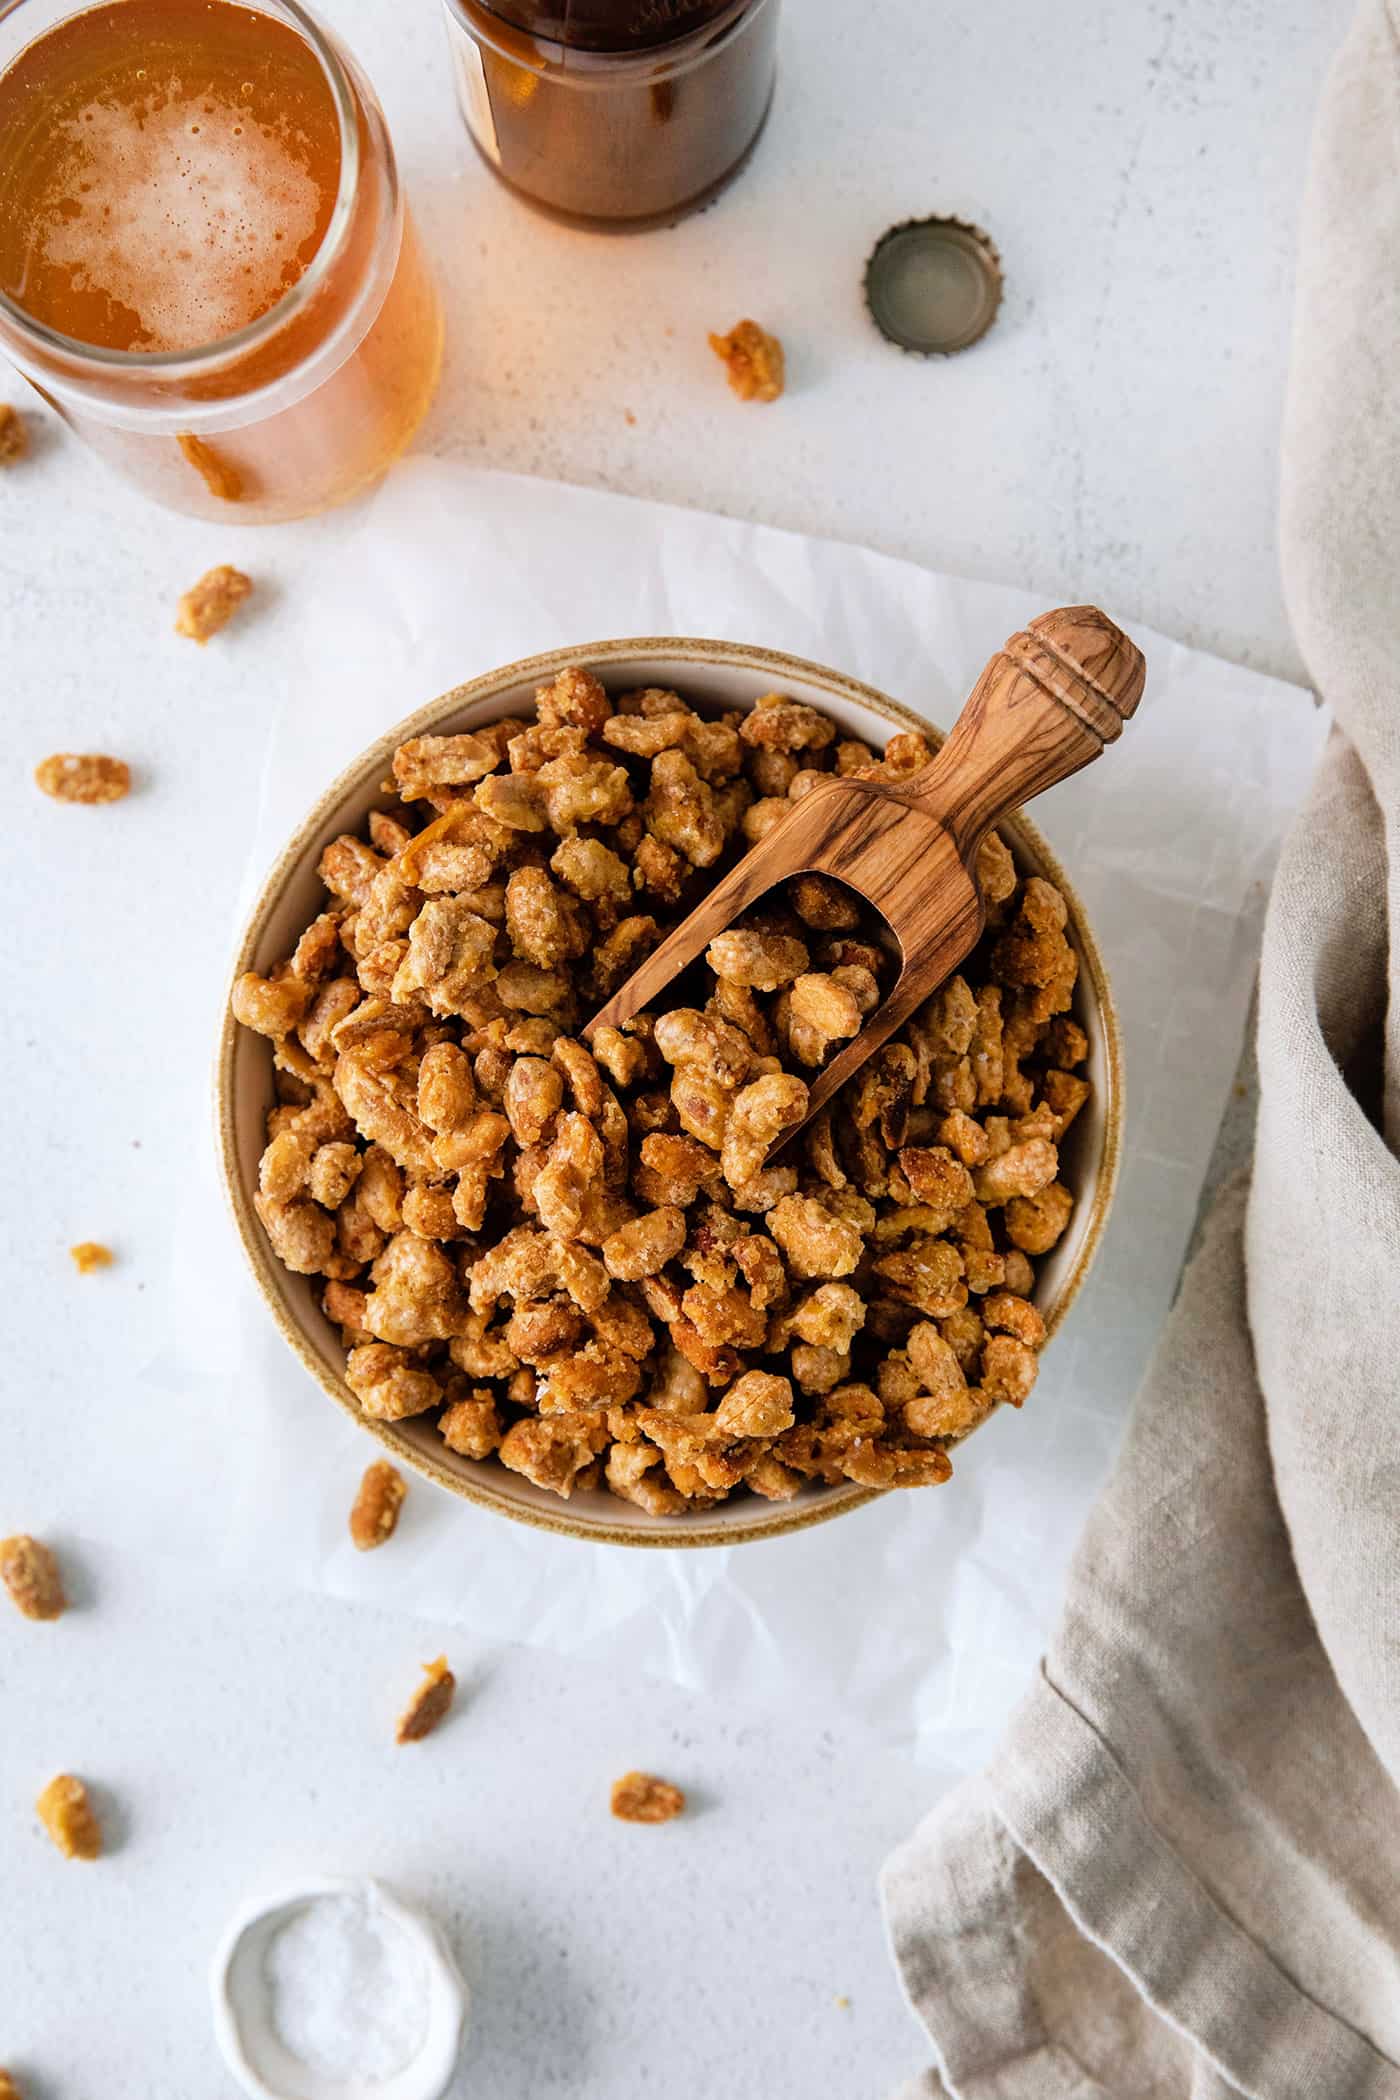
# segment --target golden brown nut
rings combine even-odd
[[[0,403],[0,467],[12,465],[24,457],[28,449],[28,435],[25,421],[19,410],[9,403]]]
[[[457,1683],[444,1655],[423,1666],[425,1675],[399,1720],[395,1740],[401,1744],[421,1740],[435,1730],[447,1716],[454,1698]]]
[[[210,569],[179,600],[175,625],[176,632],[203,645],[215,634],[224,628],[254,588],[248,575],[225,563]]]
[[[77,804],[94,805],[114,802],[126,796],[131,786],[131,772],[126,762],[106,755],[58,753],[46,758],[35,769],[35,780],[40,789],[52,799]]]
[[[102,1831],[84,1783],[73,1775],[62,1774],[51,1780],[38,1797],[36,1808],[42,1823],[55,1844],[65,1857],[90,1861],[98,1858],[102,1851]]]
[[[110,1249],[102,1243],[86,1241],[75,1244],[69,1249],[70,1255],[81,1275],[86,1275],[111,1265],[114,1258]]]
[[[686,1799],[683,1791],[672,1784],[647,1773],[632,1771],[616,1781],[611,1789],[611,1812],[618,1819],[641,1824],[659,1824],[673,1819],[685,1811]]]
[[[60,1569],[52,1550],[46,1545],[24,1533],[0,1541],[0,1578],[19,1611],[30,1620],[51,1621],[61,1616],[67,1605]]]
[[[350,1513],[349,1528],[352,1542],[359,1551],[369,1551],[381,1546],[393,1535],[406,1492],[406,1485],[402,1476],[392,1464],[381,1460],[373,1463],[366,1469]]]
[[[727,367],[730,386],[740,399],[772,402],[781,396],[785,383],[785,357],[782,342],[749,318],[738,323],[726,334],[710,333],[709,345]]]

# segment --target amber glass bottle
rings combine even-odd
[[[491,0],[445,0],[461,105],[471,137],[494,171],[528,200],[567,217],[614,228],[666,223],[703,203],[737,172],[758,137],[772,96],[779,0]]]

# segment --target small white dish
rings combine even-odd
[[[377,1879],[363,1877],[317,1880],[276,1897],[245,1906],[233,1919],[215,1954],[210,1976],[216,2039],[230,2071],[250,2100],[440,2100],[455,2072],[466,2030],[468,1991],[443,1936],[426,1916]],[[279,1933],[320,1898],[345,1896],[367,1899],[406,1936],[422,1963],[426,1986],[426,2014],[422,2042],[413,2057],[386,2077],[341,2077],[313,2067],[287,2049],[273,2025],[273,1990],[267,1971],[268,1950]]]

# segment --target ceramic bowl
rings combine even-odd
[[[270,1045],[225,1017],[217,1061],[218,1142],[225,1184],[252,1273],[286,1342],[325,1391],[397,1459],[465,1499],[517,1520],[579,1539],[657,1548],[726,1545],[788,1533],[844,1513],[871,1499],[868,1488],[811,1484],[789,1504],[740,1495],[711,1511],[675,1518],[652,1517],[603,1491],[580,1491],[567,1503],[495,1461],[472,1461],[448,1451],[427,1417],[388,1425],[364,1417],[343,1378],[344,1354],[337,1331],[322,1313],[311,1280],[289,1273],[276,1261],[253,1211],[266,1112],[274,1097]],[[262,888],[235,957],[233,974],[267,970],[286,954],[325,901],[316,866],[326,843],[345,832],[361,832],[369,809],[381,803],[394,749],[410,736],[461,732],[505,715],[530,714],[536,689],[569,663],[586,663],[613,690],[666,686],[713,710],[748,707],[761,693],[777,689],[826,711],[846,734],[880,748],[894,730],[932,727],[877,690],[817,664],[755,647],[703,639],[619,639],[550,652],[496,669],[446,693],[385,733],[330,786],[291,838]],[[1072,1011],[1089,1038],[1092,1093],[1065,1146],[1060,1174],[1077,1198],[1071,1224],[1060,1244],[1039,1265],[1035,1300],[1053,1336],[1083,1282],[1101,1240],[1117,1177],[1122,1123],[1121,1043],[1118,1024],[1101,957],[1074,889],[1036,829],[1020,817],[1000,827],[1023,871],[1042,873],[1064,892],[1081,967]]]

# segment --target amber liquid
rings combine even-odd
[[[100,351],[187,353],[218,342],[272,312],[318,258],[341,185],[341,132],[330,88],[314,51],[288,23],[230,0],[112,0],[67,19],[24,50],[0,80],[0,287],[36,322]],[[160,397],[165,429],[153,432],[116,375],[107,393],[111,415],[90,413],[53,379],[51,392],[91,442],[165,501],[210,515],[261,520],[322,509],[376,478],[409,440],[431,400],[441,355],[441,314],[411,224],[393,221],[376,130],[362,107],[358,135],[364,167],[347,239],[302,309],[255,346],[230,353]],[[297,377],[362,298],[369,276],[383,265],[386,241],[398,247],[383,299],[356,347],[308,393]],[[196,411],[186,432],[168,428],[179,402],[230,404],[269,384],[277,389],[246,421],[207,430]]]

